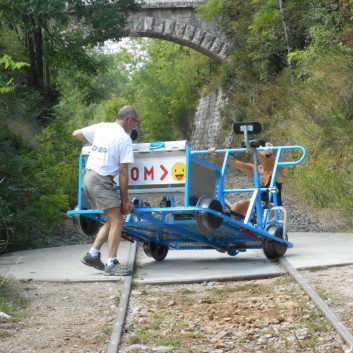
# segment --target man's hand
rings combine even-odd
[[[128,202],[121,203],[120,211],[122,215],[126,215],[129,214],[132,208],[132,205],[130,201],[126,201]]]

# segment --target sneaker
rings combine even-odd
[[[81,261],[84,264],[88,266],[93,267],[99,270],[103,271],[106,268],[100,258],[100,257],[100,252],[98,257],[96,257],[92,256],[90,253],[86,253],[86,254]]]
[[[129,276],[133,273],[132,272],[124,267],[116,260],[113,264],[109,265],[105,265],[104,271],[104,275],[109,276]]]

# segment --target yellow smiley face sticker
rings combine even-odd
[[[185,180],[185,175],[186,169],[185,164],[181,162],[177,162],[172,166],[171,173],[172,176],[175,181],[180,182]]]

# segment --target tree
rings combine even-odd
[[[282,0],[278,0],[279,9],[280,13],[280,17],[282,22],[284,35],[287,49],[288,59],[288,65],[290,72],[291,81],[293,84],[294,80],[294,69],[292,60],[290,60],[290,56],[292,49],[291,50],[291,45],[289,39],[289,30],[286,19],[285,10],[284,11],[285,2]]]
[[[137,9],[138,7],[134,0],[92,0],[88,1],[72,0],[49,0],[45,1],[39,0],[0,0],[1,23],[13,29],[26,49],[30,65],[30,82],[34,87],[47,90],[50,86],[50,64],[60,61],[73,62],[84,57],[84,51],[87,46],[94,46],[102,43],[108,39],[117,39],[122,37],[125,32],[126,19],[129,12]]]

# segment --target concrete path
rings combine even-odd
[[[81,259],[90,248],[91,244],[80,245],[57,247],[16,252],[9,255],[0,257],[0,276],[9,276],[16,279],[26,280],[31,279],[38,281],[81,281],[85,282],[100,281],[113,281],[122,280],[122,277],[104,276],[102,271],[97,270],[93,267],[89,267],[81,263]],[[126,241],[122,241],[119,249],[118,256],[120,262],[126,267],[130,250],[130,243]],[[107,245],[105,244],[102,249],[102,260],[105,260],[107,252]]]
[[[277,275],[284,272],[278,264],[267,259],[262,250],[249,250],[234,257],[213,250],[187,251],[170,251],[164,261],[158,262],[144,255],[143,250],[139,249],[136,264],[137,270],[133,281],[142,283],[202,282],[206,280],[239,280],[247,278],[263,278]],[[348,264],[353,264],[353,233],[289,233],[289,240],[295,244],[293,248],[287,250],[285,257],[295,268],[299,269]]]
[[[262,250],[249,250],[234,257],[220,253],[215,250],[183,251],[169,251],[165,260],[158,262],[151,258],[147,257],[139,245],[137,253],[134,281],[138,283],[181,283],[226,280],[238,280],[248,278],[261,278],[274,276],[284,272],[275,262],[268,261]],[[122,281],[122,277],[106,277],[99,271],[81,264],[81,259],[91,244],[87,244],[16,252],[5,256],[0,256],[0,276],[8,276],[16,279],[44,281]],[[288,250],[284,257],[297,269],[353,264],[353,233],[289,233],[289,239],[294,244],[294,248]],[[132,249],[131,243],[122,241],[118,254],[119,261],[126,266]],[[106,257],[107,247],[102,248],[102,257],[104,262]]]

